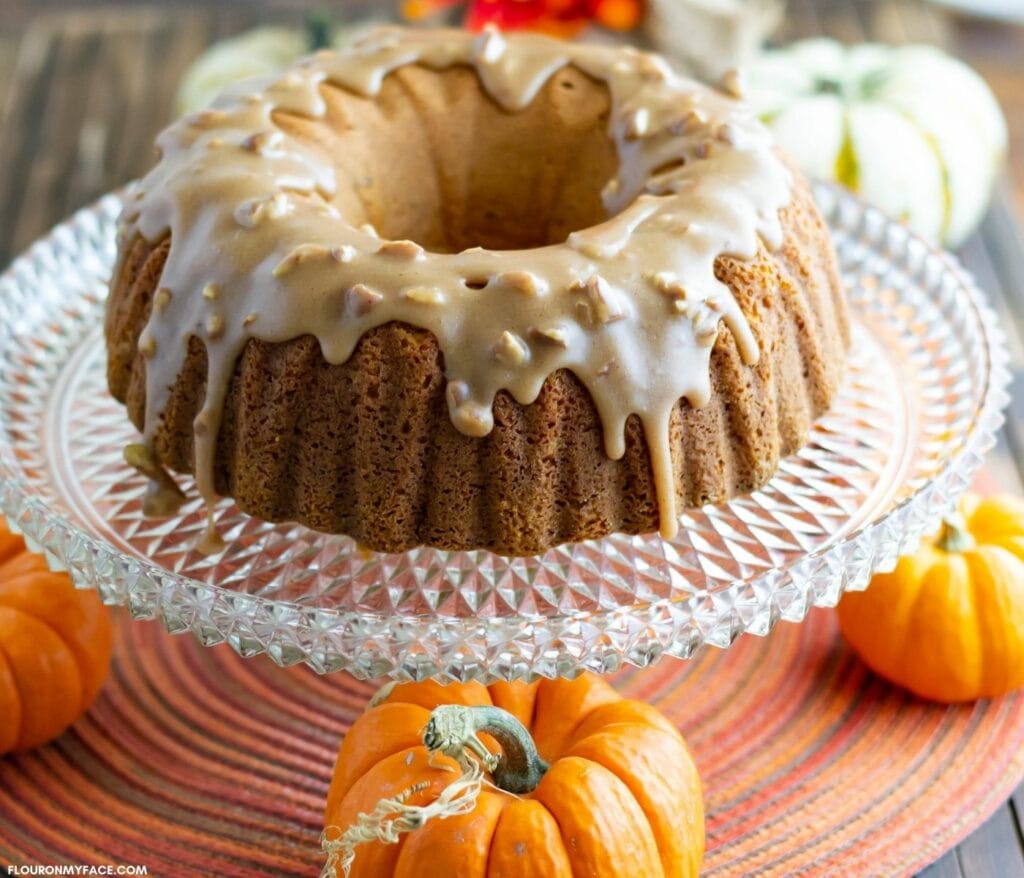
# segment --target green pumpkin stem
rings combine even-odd
[[[515,794],[530,793],[538,784],[549,767],[540,756],[529,732],[522,723],[506,710],[497,707],[483,706],[442,705],[433,711],[423,734],[424,743],[429,750],[441,752],[454,758],[457,754],[468,750],[478,757],[493,776],[495,784],[504,791]],[[490,734],[502,748],[500,756],[490,753],[478,737],[480,733]]]
[[[312,52],[331,47],[332,25],[332,18],[330,12],[326,10],[319,10],[307,14],[304,21],[305,25],[306,39],[308,51]]]
[[[956,511],[944,519],[942,525],[936,545],[939,549],[951,553],[960,553],[974,548],[976,543],[968,528],[967,524],[963,516],[959,511]]]
[[[488,784],[484,771],[490,772],[496,785],[509,793],[520,794],[532,791],[548,769],[527,729],[510,713],[500,708],[487,706],[442,705],[433,710],[422,735],[424,743],[431,754],[441,753],[458,762],[460,774],[432,801],[422,806],[408,801],[430,784],[428,780],[417,783],[393,796],[381,799],[372,811],[358,814],[354,823],[345,828],[326,826],[320,842],[327,857],[320,878],[333,878],[339,867],[345,876],[349,876],[359,845],[370,842],[392,844],[398,842],[402,835],[422,828],[428,821],[471,813],[484,786]],[[492,735],[502,747],[501,755],[491,753],[477,735],[484,732]]]

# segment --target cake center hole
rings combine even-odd
[[[607,134],[611,100],[606,85],[569,66],[553,74],[526,108],[511,112],[489,97],[472,68],[457,67],[438,72],[411,64],[386,77],[378,95],[368,100],[333,86],[324,86],[328,127],[335,142],[329,146],[338,158],[339,192],[333,201],[349,222],[357,226],[369,221],[385,239],[411,239],[433,252],[457,252],[477,246],[495,250],[519,250],[564,242],[571,232],[600,223],[608,218],[600,192],[616,174],[620,163],[615,144]]]

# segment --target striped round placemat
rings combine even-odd
[[[877,679],[841,644],[832,612],[817,611],[801,626],[780,625],[769,638],[744,637],[727,651],[712,650],[688,664],[667,660],[650,669],[620,673],[616,685],[629,695],[651,701],[678,723],[692,746],[705,783],[708,812],[706,875],[904,875],[925,866],[979,825],[1024,777],[1024,700],[1019,696],[950,709],[922,703]],[[156,624],[120,619],[112,677],[94,708],[63,739],[37,752],[0,760],[0,864],[145,864],[150,876],[315,876],[321,862],[318,844],[323,803],[338,742],[375,688],[342,675],[320,678],[304,668],[281,670],[264,658],[243,660],[225,646],[205,650],[189,637],[170,637]]]

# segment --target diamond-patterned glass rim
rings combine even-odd
[[[244,656],[266,652],[281,665],[304,661],[319,672],[345,670],[360,677],[479,679],[565,675],[584,669],[607,673],[625,663],[644,666],[664,655],[687,657],[703,644],[727,646],[742,632],[764,634],[780,619],[800,621],[812,605],[833,605],[844,590],[865,588],[874,571],[890,568],[899,556],[913,550],[965,490],[1001,424],[1010,376],[1001,331],[980,290],[952,256],[929,246],[899,224],[837,188],[820,183],[815,194],[850,266],[890,285],[889,322],[924,320],[919,312],[926,307],[929,321],[963,347],[965,362],[943,366],[958,369],[956,384],[922,396],[923,409],[943,407],[942,390],[964,394],[956,435],[931,442],[929,469],[900,472],[907,481],[886,496],[895,498],[890,507],[859,522],[841,537],[752,575],[702,588],[685,583],[670,597],[565,613],[480,616],[353,611],[254,594],[185,576],[118,548],[46,497],[10,413],[25,396],[16,385],[21,370],[75,356],[54,343],[66,328],[41,325],[36,299],[58,305],[82,277],[92,278],[94,305],[113,260],[113,223],[121,203],[116,193],[79,212],[35,244],[0,277],[0,511],[55,568],[68,569],[78,587],[97,587],[107,603],[127,605],[137,618],[161,618],[170,631],[192,631],[205,644],[227,641]],[[931,346],[931,335],[903,353],[916,363],[951,359]],[[96,314],[71,312],[77,342],[96,330]],[[695,512],[692,521],[713,522],[733,514],[732,506]],[[618,563],[630,562],[630,545],[616,546]],[[594,566],[567,569],[566,580]],[[585,544],[593,557],[603,543]]]

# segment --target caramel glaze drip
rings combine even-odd
[[[493,397],[503,388],[522,404],[533,403],[550,373],[569,368],[589,390],[601,417],[607,454],[615,460],[625,453],[625,421],[634,412],[641,419],[650,452],[664,537],[677,530],[676,494],[669,442],[670,412],[681,397],[698,407],[710,400],[710,353],[723,320],[747,365],[758,361],[756,340],[729,289],[714,277],[719,255],[752,260],[761,241],[776,250],[783,236],[777,212],[790,201],[790,174],[774,153],[770,137],[742,102],[676,75],[660,58],[629,48],[566,43],[542,36],[391,29],[376,32],[346,53],[317,53],[274,79],[246,82],[223,93],[211,107],[174,122],[158,139],[161,160],[135,189],[120,220],[123,240],[137,233],[154,242],[170,233],[173,241],[140,350],[147,357],[145,442],[150,449],[172,386],[183,364],[191,334],[204,340],[209,363],[204,406],[195,420],[195,476],[199,492],[212,510],[216,440],[224,400],[237,359],[250,338],[280,343],[308,334],[316,336],[327,362],[343,363],[366,330],[399,320],[433,332],[445,357],[448,405],[454,426],[468,436],[483,437],[493,429]],[[485,91],[510,113],[528,106],[554,72],[570,64],[607,86],[612,104],[608,132],[617,149],[620,167],[601,192],[608,220],[571,234],[565,242],[522,252],[473,249],[451,254],[427,252],[414,242],[383,240],[367,227],[356,228],[330,203],[338,188],[336,163],[275,123],[275,111],[321,118],[326,110],[319,88],[325,81],[370,99],[389,73],[412,63],[439,70],[462,64],[474,69]]]

